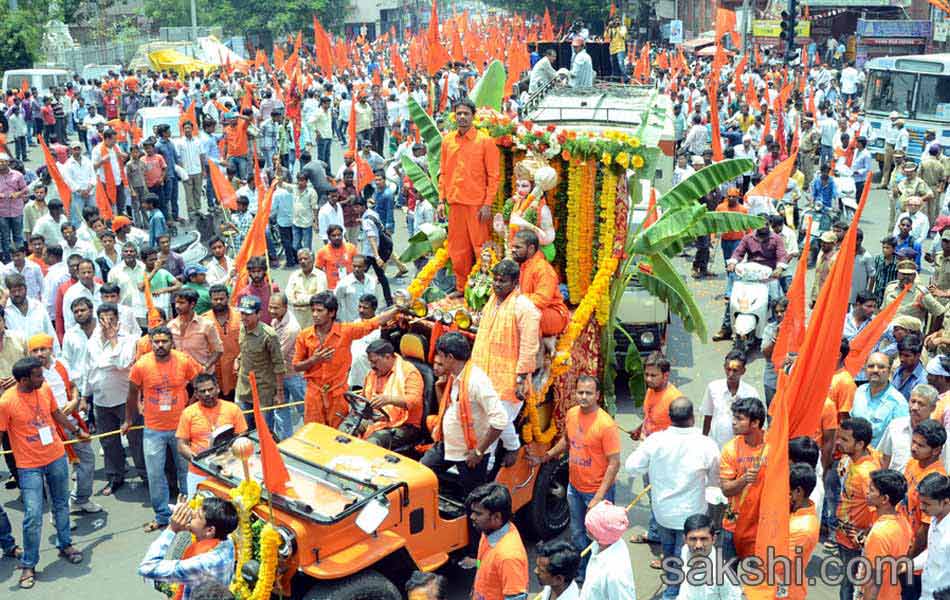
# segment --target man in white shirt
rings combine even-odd
[[[301,328],[305,329],[313,324],[309,301],[312,296],[327,289],[327,276],[322,270],[314,268],[314,259],[313,254],[309,248],[302,248],[297,251],[297,257],[299,269],[293,272],[288,279],[285,289],[291,308]]]
[[[845,102],[857,99],[857,89],[858,71],[854,66],[854,62],[850,61],[842,70],[840,76],[840,89]]]
[[[671,427],[650,435],[626,460],[625,469],[632,476],[648,473],[651,486],[651,501],[660,536],[662,557],[678,557],[683,544],[684,522],[691,515],[705,512],[706,504],[705,491],[707,487],[717,487],[719,480],[720,454],[716,444],[694,427],[695,421],[692,403],[688,399],[681,397],[672,401],[669,407]],[[669,585],[663,594],[664,598],[675,598],[679,592],[679,585]]]
[[[715,543],[715,533],[712,520],[704,511],[688,516],[684,523],[684,544],[678,561],[685,577],[677,597],[681,600],[740,600],[745,597],[741,588],[733,583],[729,577],[714,572],[715,566],[723,563],[716,555],[720,552]],[[693,569],[698,571],[694,574],[690,574]],[[715,585],[706,585],[711,581]]]
[[[43,303],[36,299],[27,296],[27,288],[26,281],[21,274],[10,274],[5,277],[5,282],[9,295],[5,309],[5,321],[7,329],[20,335],[23,339],[28,340],[35,334],[46,334],[53,337],[54,342],[54,351],[59,353],[60,345],[54,327]]]
[[[177,139],[175,143],[178,151],[178,157],[187,176],[181,180],[185,191],[187,210],[187,214],[192,220],[199,215],[207,215],[207,206],[203,200],[202,189],[203,172],[202,166],[206,161],[206,157],[202,152],[201,142],[193,135],[194,131],[193,124],[189,120],[182,125],[183,136]]]
[[[93,311],[101,302],[100,290],[102,283],[95,281],[95,266],[91,260],[85,259],[79,263],[78,272],[78,281],[68,288],[63,299],[63,313],[65,328],[70,329],[76,322],[71,309],[73,302],[80,298],[87,298],[93,305]]]
[[[367,294],[377,296],[378,282],[374,274],[367,272],[367,258],[362,255],[355,255],[352,261],[352,271],[339,280],[334,292],[339,304],[337,318],[338,322],[350,322],[359,320],[358,306],[360,298]]]
[[[146,313],[144,298],[144,293],[140,286],[144,286],[145,266],[138,258],[138,252],[133,242],[127,242],[122,249],[122,261],[114,266],[108,274],[108,282],[118,285],[120,290],[119,303],[123,306],[130,308],[140,325],[145,323]]]
[[[533,94],[546,85],[556,77],[556,71],[554,67],[557,60],[557,51],[553,48],[549,48],[534,66],[531,70],[530,75],[528,93]]]
[[[724,361],[725,378],[715,380],[709,383],[704,394],[701,411],[704,417],[703,426],[703,434],[708,435],[716,442],[720,449],[735,436],[733,431],[731,407],[733,401],[742,398],[760,398],[757,389],[741,380],[746,368],[746,359],[743,353],[735,350],[728,353]]]
[[[941,590],[945,591],[950,585],[950,516],[950,477],[936,473],[931,473],[920,482],[917,487],[922,511],[931,518],[927,539],[927,548],[914,559],[914,567],[923,566],[920,600],[936,600],[935,592]]]
[[[39,217],[33,227],[31,234],[43,236],[47,248],[54,245],[62,247],[63,243],[61,228],[63,224],[70,223],[64,213],[64,204],[58,199],[52,199],[48,205],[48,213]]]
[[[342,208],[339,203],[339,197],[337,193],[332,192],[327,195],[327,202],[318,210],[318,233],[323,244],[326,245],[329,241],[327,229],[330,225],[335,224],[341,227],[345,232],[343,213]]]
[[[887,426],[876,449],[881,455],[881,462],[882,468],[891,468],[903,474],[905,467],[911,458],[911,446],[913,430],[920,423],[929,418],[935,408],[938,397],[938,391],[932,386],[928,384],[919,384],[912,389],[908,403],[908,416],[895,417]]]
[[[900,234],[900,223],[905,217],[911,220],[911,234],[915,241],[922,243],[927,239],[930,227],[930,223],[927,214],[921,210],[923,206],[922,199],[918,196],[910,196],[906,202],[906,211],[902,212],[896,220],[896,224],[891,234],[896,237]]]
[[[71,201],[70,208],[71,222],[78,227],[81,222],[83,209],[88,206],[95,206],[95,189],[96,185],[95,174],[92,161],[84,155],[82,145],[78,140],[70,144],[70,156],[60,168],[64,179],[71,191]],[[48,238],[46,243],[52,243]]]

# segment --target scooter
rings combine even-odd
[[[847,165],[843,164],[836,167],[835,177],[834,179],[841,205],[841,218],[845,221],[850,223],[853,219],[857,208],[856,186],[852,171]]]
[[[770,306],[769,301],[772,270],[767,266],[747,261],[736,265],[734,273],[735,279],[732,286],[730,298],[730,311],[733,335],[733,348],[745,352],[760,346],[768,319]]]

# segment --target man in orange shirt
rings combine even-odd
[[[854,590],[853,585],[857,563],[853,560],[861,555],[861,545],[874,521],[874,515],[868,503],[868,491],[872,472],[878,470],[880,466],[878,459],[870,450],[872,435],[872,428],[870,422],[862,418],[848,418],[840,423],[836,441],[836,448],[844,455],[839,463],[838,473],[842,480],[842,487],[837,510],[837,529],[835,538],[841,559],[848,569],[848,577],[843,578],[839,595],[842,600],[852,599]]]
[[[906,516],[914,533],[908,556],[913,559],[927,548],[928,534],[932,518],[922,510],[918,484],[931,473],[937,473],[946,476],[946,472],[941,457],[947,438],[947,432],[941,424],[932,419],[927,419],[914,426],[911,445],[911,458],[903,470],[907,485],[906,503],[899,508],[899,512]],[[913,580],[911,584],[903,583],[904,592],[916,591],[916,597],[920,597],[921,587],[921,571],[913,572]]]
[[[748,214],[748,209],[740,203],[741,197],[740,190],[734,187],[730,187],[727,192],[726,199],[720,202],[716,208],[716,212],[732,212],[742,214]],[[728,263],[735,249],[739,244],[745,232],[740,231],[738,232],[729,232],[721,234],[720,238],[724,260],[724,264]],[[728,297],[733,276],[730,274],[726,295]]]
[[[466,507],[475,530],[481,533],[477,555],[478,568],[473,585],[472,600],[504,600],[514,598],[526,599],[529,583],[527,554],[518,530],[511,521],[512,512],[511,497],[508,489],[498,483],[488,483],[475,488],[466,499]]]
[[[186,479],[187,465],[179,454],[175,435],[181,415],[188,401],[186,386],[195,376],[204,371],[204,367],[188,355],[173,348],[173,333],[165,326],[151,329],[149,334],[153,350],[138,359],[129,372],[129,390],[126,402],[126,419],[121,428],[122,434],[126,434],[139,413],[139,401],[140,395],[144,409],[144,423],[143,444],[149,488],[149,495],[156,519],[144,525],[147,533],[167,526],[171,513],[169,506],[169,484],[165,475],[166,449],[170,449],[177,471],[177,487],[178,491],[187,489]]]
[[[244,433],[248,428],[244,415],[235,403],[220,400],[220,390],[213,374],[201,373],[195,377],[192,383],[198,401],[185,408],[180,417],[176,431],[177,445],[180,456],[189,465],[186,480],[188,497],[194,496],[197,484],[208,477],[189,463],[195,455],[209,448],[218,429],[230,425],[235,435]]]
[[[829,390],[829,397],[835,404],[837,410],[839,423],[850,415],[850,412],[853,406],[854,398],[857,387],[853,377],[844,365],[845,360],[850,352],[850,341],[845,338],[842,338],[839,355],[838,370],[834,373]]]
[[[542,456],[542,462],[558,459],[567,451],[569,468],[569,482],[567,494],[571,515],[571,541],[578,550],[585,548],[590,542],[584,526],[584,518],[588,510],[603,500],[614,501],[616,477],[620,466],[620,443],[618,426],[612,417],[599,406],[599,383],[596,378],[581,374],[575,385],[574,397],[577,404],[566,412],[564,432],[558,442]],[[587,561],[582,559],[581,573]]]
[[[336,322],[338,303],[332,292],[324,291],[312,297],[310,303],[314,325],[301,331],[296,340],[293,367],[294,371],[302,373],[307,382],[307,390],[305,400],[304,423],[317,422],[337,428],[347,411],[347,404],[343,397],[352,360],[350,348],[353,341],[388,323],[395,315],[398,309],[394,307],[371,319],[347,323]]]
[[[462,297],[468,276],[484,242],[488,240],[492,204],[495,199],[499,178],[499,151],[493,138],[471,126],[476,107],[470,98],[462,98],[453,107],[458,130],[449,133],[443,138],[440,159],[439,194],[440,200],[438,211],[440,217],[448,214],[447,246],[456,280],[456,295]]]
[[[720,475],[722,494],[730,500],[722,522],[723,535],[722,544],[723,560],[727,562],[736,557],[743,558],[746,554],[744,547],[741,553],[735,542],[734,537],[741,507],[746,504],[747,498],[751,506],[760,492],[761,483],[759,478],[764,450],[764,426],[766,415],[764,404],[758,398],[739,398],[732,403],[731,410],[733,417],[733,430],[736,436],[722,447],[720,463]]]
[[[511,247],[512,258],[521,265],[519,281],[520,292],[529,298],[541,312],[540,329],[546,352],[550,355],[554,354],[556,336],[563,332],[569,320],[569,313],[559,289],[558,275],[554,268],[538,250],[539,242],[536,232],[523,228],[515,234]]]
[[[249,177],[251,170],[248,158],[249,149],[248,128],[251,119],[247,116],[230,112],[223,115],[224,130],[222,156],[222,160],[226,160],[229,166],[233,165],[241,179],[246,181]]]
[[[334,291],[339,281],[352,271],[352,262],[357,253],[356,246],[344,240],[342,225],[332,224],[327,227],[328,242],[315,255],[315,266],[326,273],[328,291]]]
[[[392,343],[383,339],[377,339],[366,346],[366,355],[371,368],[365,379],[363,393],[373,410],[373,415],[367,420],[367,413],[355,414],[352,410],[339,429],[362,437],[379,446],[389,449],[402,447],[416,442],[420,436],[424,409],[423,404],[424,383],[421,374],[416,367],[396,353]],[[388,417],[384,420],[380,411]]]
[[[867,502],[877,515],[864,543],[864,569],[869,567],[876,572],[864,575],[869,577],[863,585],[863,598],[879,600],[899,600],[902,596],[902,583],[906,580],[893,569],[894,560],[901,559],[908,571],[912,570],[911,562],[907,555],[907,550],[913,540],[913,533],[910,525],[905,518],[896,511],[897,505],[904,501],[908,487],[905,479],[899,472],[889,469],[881,469],[870,472],[870,480],[867,493]]]
[[[209,293],[212,309],[201,316],[212,321],[216,329],[222,345],[222,354],[214,366],[214,373],[219,384],[222,396],[227,400],[233,399],[237,381],[237,372],[232,368],[239,353],[239,338],[241,323],[240,314],[236,308],[230,305],[228,288],[222,284],[214,284],[209,289]]]
[[[669,407],[674,399],[684,396],[676,387],[669,383],[671,367],[671,363],[662,353],[655,351],[644,360],[644,377],[647,390],[643,404],[644,419],[640,426],[630,434],[634,441],[644,440],[653,433],[664,430],[670,426]]]
[[[82,561],[82,553],[72,545],[69,517],[69,469],[62,441],[55,431],[55,423],[80,440],[88,440],[88,433],[71,423],[61,411],[49,387],[44,381],[42,364],[34,357],[18,359],[12,369],[12,377],[17,382],[0,396],[0,434],[8,434],[19,473],[19,484],[25,509],[23,525],[24,550],[19,557],[22,573],[19,582],[21,588],[32,588],[35,582],[35,567],[38,562],[44,504],[44,487],[48,486],[57,533],[57,544],[60,556],[75,564]]]
[[[789,551],[787,556],[793,560],[793,571],[787,579],[787,597],[791,600],[804,600],[807,596],[807,584],[806,569],[819,540],[820,525],[815,505],[809,498],[817,483],[816,473],[810,465],[802,463],[790,464],[790,511],[789,534]]]

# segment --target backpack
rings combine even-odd
[[[370,215],[366,217],[373,222],[377,229],[379,234],[378,241],[378,252],[380,257],[384,262],[389,260],[392,255],[393,249],[393,241],[389,233],[376,216]]]

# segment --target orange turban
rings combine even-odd
[[[38,348],[53,348],[53,339],[50,335],[43,333],[39,333],[30,337],[28,341],[28,350],[32,352],[34,350]]]

